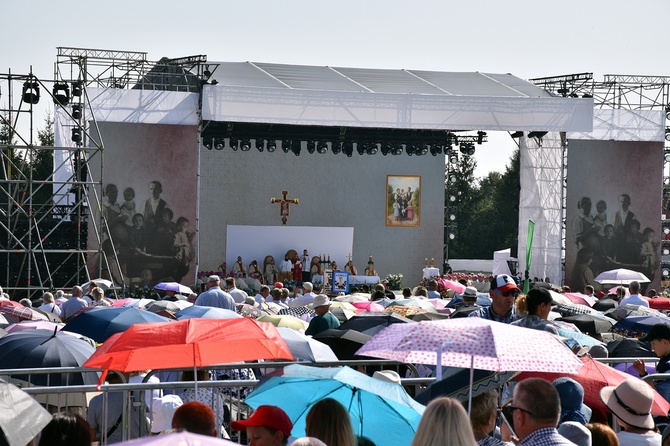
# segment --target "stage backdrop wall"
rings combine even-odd
[[[353,262],[361,275],[371,254],[381,279],[390,274],[402,273],[405,277],[404,284],[414,286],[421,280],[425,257],[434,258],[437,265],[441,265],[443,242],[444,156],[409,156],[355,155],[350,158],[343,154],[308,154],[304,147],[300,156],[278,150],[273,153],[256,151],[234,152],[228,148],[221,151],[205,149],[201,149],[200,228],[200,270],[215,270],[226,257],[243,256],[246,265],[253,259],[244,257],[244,252],[234,253],[227,249],[225,232],[228,225],[281,226],[280,204],[271,204],[270,198],[280,198],[282,190],[288,190],[288,198],[299,198],[299,205],[290,205],[287,225],[292,226],[353,228]],[[386,225],[389,198],[387,192],[387,175],[421,176],[421,187],[412,200],[420,207],[413,212],[420,213],[420,226]],[[297,239],[291,248],[302,254],[303,249],[308,249],[310,255],[328,254],[342,267],[347,258],[334,256],[326,248],[333,240],[309,246]],[[284,240],[277,240],[279,248],[268,246],[268,255],[284,254]],[[331,237],[324,231],[324,239]]]
[[[661,222],[660,217],[662,189],[663,142],[624,141],[569,140],[566,221],[566,267],[565,282],[575,291],[583,291],[584,277],[592,273],[594,277],[603,271],[622,267],[643,272],[651,279],[649,287],[658,289],[660,284],[660,240]],[[593,255],[590,264],[585,263],[590,251]],[[621,211],[627,207],[628,213],[622,220]],[[598,282],[591,282],[594,286],[599,287]]]

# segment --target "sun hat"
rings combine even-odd
[[[466,287],[463,293],[462,294],[463,297],[472,297],[476,298],[478,293],[476,288],[474,287]]]
[[[558,425],[558,433],[565,438],[571,441],[578,446],[591,446],[592,442],[592,436],[591,432],[587,427],[580,423],[572,421],[568,421]]]
[[[608,409],[610,409],[620,420],[636,428],[652,430],[656,425],[651,415],[651,409],[654,397],[651,387],[644,381],[634,378],[624,380],[616,386],[609,386],[605,387],[600,390],[600,397]]]
[[[152,405],[152,415],[153,419],[151,427],[151,433],[158,433],[172,428],[172,419],[175,412],[183,403],[182,399],[177,395],[165,395],[164,397],[155,399]]]
[[[497,289],[502,292],[506,292],[512,290],[516,290],[520,292],[521,291],[517,285],[513,278],[505,274],[501,274],[494,277],[491,281],[491,289]]]
[[[330,300],[327,295],[320,294],[315,297],[312,305],[314,309],[315,308],[321,306],[330,306],[331,304]]]
[[[584,396],[584,390],[581,384],[571,378],[563,377],[553,381],[552,384],[556,389],[559,395],[561,406],[561,413],[559,423],[570,421],[575,421],[584,424],[589,422],[593,411],[587,406],[583,404]]]
[[[376,379],[393,383],[397,384],[401,384],[401,380],[400,376],[397,372],[390,370],[381,370],[379,371],[375,371],[372,377]]]
[[[288,416],[283,410],[276,406],[266,405],[260,405],[247,420],[231,421],[231,427],[236,430],[245,432],[247,427],[264,426],[269,427],[278,431],[282,432],[285,438],[291,437],[290,436],[293,424]]]

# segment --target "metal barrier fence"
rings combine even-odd
[[[178,395],[196,387],[196,381],[179,381],[180,374],[185,371],[193,373],[193,369],[173,369],[149,372],[141,382],[129,383],[125,375],[110,371],[110,375],[116,373],[122,383],[102,385],[98,392],[95,385],[36,386],[30,385],[30,379],[38,375],[71,374],[100,371],[96,369],[74,368],[41,368],[37,369],[10,369],[0,370],[0,379],[13,383],[32,396],[51,413],[62,411],[72,411],[86,418],[91,399],[100,395],[101,401],[100,425],[98,431],[102,433],[101,445],[107,444],[106,434],[115,423],[114,412],[118,413],[118,400],[122,409],[118,429],[124,441],[132,437],[149,435],[151,425],[149,421],[156,392],[163,395],[173,393]],[[244,437],[230,430],[230,421],[248,417],[250,409],[243,403],[244,396],[258,384],[259,379],[251,380],[221,380],[197,381],[197,388],[207,390],[199,392],[200,397],[209,393],[209,401],[200,401],[212,407],[218,420],[222,420],[222,427],[230,434],[231,440],[241,443]],[[412,396],[433,382],[436,378],[418,378],[418,372],[413,366],[388,360],[365,360],[310,363],[303,362],[299,364],[320,367],[349,366],[371,375],[375,369],[394,370],[400,374],[402,384]],[[266,362],[262,363],[240,363],[205,367],[201,369],[213,372],[244,368],[250,368],[261,376],[296,362]],[[158,383],[147,382],[154,374],[169,379]],[[115,406],[110,412],[110,403]]]

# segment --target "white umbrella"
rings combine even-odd
[[[23,445],[27,444],[50,422],[52,417],[47,410],[41,407],[38,402],[28,394],[12,384],[0,381],[0,426],[7,440],[10,445]]]
[[[94,282],[102,289],[105,291],[114,286],[113,282],[109,280],[100,278],[98,278],[89,281],[81,285],[82,289],[86,292],[91,283]]]
[[[640,272],[622,268],[601,272],[595,279],[598,283],[619,284],[621,285],[628,284],[633,281],[644,282],[651,282],[644,274]]]
[[[317,362],[337,362],[338,360],[331,347],[309,336],[307,336],[291,328],[285,327],[277,327],[277,330],[286,343],[289,349],[295,358],[300,361]]]

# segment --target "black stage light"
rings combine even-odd
[[[301,151],[301,141],[290,141],[290,145],[291,151],[295,154],[293,155],[299,156]]]
[[[276,146],[276,140],[269,140],[267,143],[267,151],[271,153],[272,153],[276,151],[277,144]]]
[[[72,128],[71,134],[71,138],[73,142],[78,143],[82,141],[82,133],[80,128]]]
[[[70,89],[68,84],[63,82],[58,82],[54,84],[52,91],[54,103],[63,106],[67,105],[69,103],[70,95]]]
[[[512,133],[511,132],[510,136],[515,139],[518,138],[523,137],[524,133],[523,131],[516,131]]]
[[[231,148],[233,151],[237,151],[239,147],[239,140],[234,139],[230,139],[230,144]]]
[[[244,152],[249,151],[251,148],[251,141],[248,139],[244,139],[246,140],[242,140],[240,146],[240,150]]]
[[[352,157],[353,153],[353,143],[351,142],[345,142],[342,148],[342,152],[348,156],[348,157]]]
[[[306,142],[307,146],[307,149],[310,154],[313,154],[315,150],[316,144],[316,142],[314,141],[308,141]]]
[[[203,140],[203,146],[209,150],[211,150],[213,147],[213,140],[209,140]]]
[[[478,131],[477,134],[477,144],[481,145],[484,141],[484,139],[486,136],[487,135],[486,132],[482,131]]]
[[[263,152],[265,143],[266,142],[264,139],[260,139],[258,138],[256,139],[255,140],[255,145],[259,152]]]
[[[339,154],[342,149],[342,145],[345,144],[341,142],[337,142],[331,144],[333,154]]]
[[[366,151],[366,149],[365,144],[361,143],[362,142],[357,142],[356,145],[357,151],[359,155],[363,155]]]
[[[542,138],[549,132],[543,131],[531,131],[533,132],[529,132],[527,136],[530,138]]]
[[[72,107],[72,117],[77,120],[81,119],[82,115],[82,108],[81,104],[73,104]]]
[[[328,149],[328,143],[324,141],[318,141],[316,145],[316,149],[319,154],[323,154],[327,153]]]
[[[370,155],[374,155],[378,153],[380,144],[378,143],[372,143],[368,148],[367,153]]]
[[[23,83],[22,98],[23,102],[31,104],[38,104],[40,97],[40,93],[39,84],[36,82],[27,81]]]
[[[80,97],[82,94],[82,83],[81,81],[77,81],[72,83],[72,96],[75,97]]]

